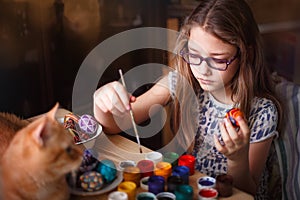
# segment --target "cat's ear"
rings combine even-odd
[[[47,131],[47,122],[49,122],[47,119],[55,120],[55,116],[58,108],[59,107],[59,103],[56,103],[54,107],[49,111],[46,114],[46,116],[42,117],[38,120],[37,120],[35,125],[32,130],[32,136],[34,140],[39,146],[43,146],[51,133],[52,132]]]
[[[47,121],[45,117],[43,117],[33,122],[30,126],[31,131],[31,136],[35,143],[39,146],[43,146],[48,136],[47,135],[46,129]]]
[[[55,116],[59,106],[59,103],[56,103],[54,107],[49,111],[46,113],[47,117],[52,118],[50,119],[55,119]]]

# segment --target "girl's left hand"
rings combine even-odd
[[[237,130],[226,117],[223,124],[222,122],[220,125],[221,134],[224,144],[221,144],[217,136],[218,135],[214,135],[215,145],[218,151],[223,154],[227,157],[227,159],[234,161],[238,160],[248,155],[249,151],[250,131],[248,126],[245,120],[240,116],[236,119],[240,127]]]

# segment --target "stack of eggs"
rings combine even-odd
[[[76,187],[81,188],[83,191],[92,192],[99,190],[106,184],[110,183],[116,178],[117,172],[114,162],[110,160],[102,160],[99,162],[96,158],[97,156],[92,149],[86,149],[83,154],[83,159],[80,167],[77,173],[76,183]]]

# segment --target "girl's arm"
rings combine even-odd
[[[263,141],[249,144],[250,138],[250,131],[248,126],[244,119],[238,118],[238,122],[240,125],[240,129],[237,133],[231,123],[227,121],[221,125],[221,129],[222,135],[225,145],[222,146],[217,138],[215,138],[216,148],[228,158],[227,164],[228,170],[229,175],[233,176],[234,183],[235,187],[236,187],[253,195],[255,195],[264,168],[266,163],[273,137],[267,139]]]

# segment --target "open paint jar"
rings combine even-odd
[[[197,181],[198,189],[200,190],[204,188],[215,188],[216,184],[216,182],[215,178],[207,176],[203,176],[205,177],[200,177]]]
[[[198,200],[213,200],[217,199],[218,195],[218,193],[216,189],[212,188],[203,188],[199,191],[198,196]]]

